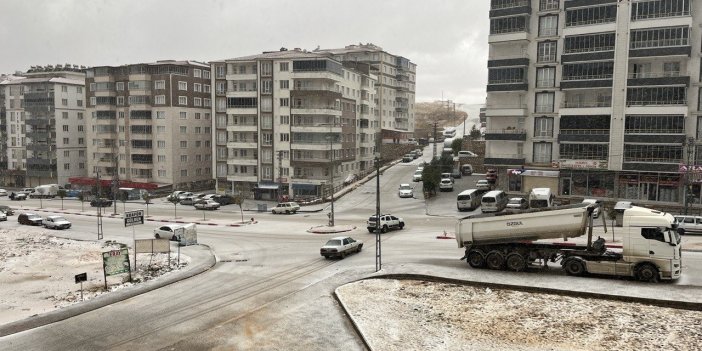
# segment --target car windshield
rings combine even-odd
[[[52,219],[57,222],[58,221],[68,221],[63,217],[53,217]]]
[[[330,240],[324,245],[327,246],[340,246],[341,244],[341,240]]]
[[[669,229],[667,229],[672,241],[676,244],[680,244],[681,242],[681,237],[677,230]]]
[[[411,190],[411,187],[409,186],[410,185],[404,184],[400,186],[400,190]]]
[[[484,197],[483,199],[482,197],[482,202],[485,203],[493,203],[495,202],[495,198],[491,197]]]
[[[30,214],[32,215],[28,215],[28,218],[31,219],[40,219],[42,218],[38,215]]]
[[[487,181],[481,180],[476,183],[478,184],[487,184]]]
[[[510,202],[508,203],[513,204],[520,204],[521,200],[519,199],[512,199],[508,201]]]

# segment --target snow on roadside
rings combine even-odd
[[[139,254],[137,272],[132,272],[133,283],[128,283],[128,274],[108,277],[108,290],[105,292],[102,265],[102,252],[120,248],[119,243],[105,243],[93,241],[78,241],[50,236],[54,231],[42,229],[20,227],[12,230],[0,229],[0,325],[68,306],[81,301],[79,284],[75,284],[74,275],[86,272],[89,280],[83,283],[83,298],[88,300],[105,293],[121,289],[171,273],[189,264],[191,258],[181,253],[180,266],[176,265],[176,253],[171,253],[171,265],[167,264],[167,254]]]
[[[657,307],[640,304],[503,290],[495,290],[450,284],[416,281],[369,279],[348,284],[338,288],[337,292],[373,349],[386,351],[401,350],[636,350],[698,350],[702,334],[702,312]]]

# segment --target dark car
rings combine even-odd
[[[15,201],[26,200],[28,195],[27,194],[22,192],[17,192],[19,193],[11,193],[9,196],[10,200]]]
[[[4,212],[7,216],[9,216],[14,215],[14,210],[8,206],[4,205],[0,205],[0,211]]]
[[[18,217],[18,222],[23,225],[30,225],[41,226],[44,219],[40,216],[32,213],[21,213]]]
[[[451,172],[451,176],[455,179],[459,179],[462,178],[462,174],[460,170],[459,169],[455,169]]]
[[[223,206],[228,205],[233,203],[233,197],[228,195],[215,195],[210,198]]]
[[[90,206],[93,207],[107,207],[112,206],[113,203],[112,200],[111,200],[104,198],[98,198],[90,201]]]

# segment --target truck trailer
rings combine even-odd
[[[472,268],[506,269],[516,271],[523,271],[535,264],[547,266],[548,262],[558,262],[568,275],[582,276],[589,273],[633,278],[643,281],[673,280],[679,278],[682,272],[681,257],[681,240],[676,228],[674,217],[670,214],[625,203],[614,208],[617,213],[616,231],[622,238],[622,250],[608,249],[603,238],[592,241],[593,215],[594,205],[582,203],[573,205],[526,210],[515,213],[502,213],[473,215],[458,220],[456,227],[456,238],[459,248],[465,248],[464,258]],[[568,239],[581,237],[587,234],[586,244],[571,243]]]

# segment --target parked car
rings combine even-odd
[[[14,210],[8,206],[4,205],[0,205],[0,212],[2,212],[8,216],[14,215]]]
[[[458,179],[462,178],[462,174],[460,170],[458,169],[454,169],[451,173],[452,178],[457,179]]]
[[[0,211],[0,221],[7,221],[7,216],[4,212]]]
[[[506,206],[507,210],[520,210],[527,209],[528,207],[528,203],[526,199],[524,198],[518,197],[514,197],[516,198],[510,198]]]
[[[593,214],[593,218],[597,218],[600,216],[601,206],[601,201],[596,199],[585,199],[584,198],[583,203],[591,204],[595,204],[598,206],[596,207],[595,207],[592,214]]]
[[[228,205],[233,203],[234,198],[233,197],[229,195],[224,195],[216,194],[211,197],[211,199],[217,202],[222,206]]]
[[[192,196],[188,196],[181,199],[180,198],[179,204],[182,205],[194,205],[196,201],[201,200],[198,198],[196,198]]]
[[[10,200],[15,201],[27,200],[28,195],[27,193],[19,192],[17,193],[11,193],[9,196]]]
[[[443,174],[442,172],[440,178],[443,179],[448,178],[446,179],[451,179],[451,180],[453,183],[453,179],[450,172],[444,172]]]
[[[0,189],[0,196],[8,196],[8,194],[6,190],[4,189]]]
[[[367,228],[370,233],[374,232],[377,226],[380,228],[381,233],[385,233],[390,229],[404,229],[405,224],[403,219],[389,214],[381,214],[380,217],[380,222],[378,226],[375,215],[370,216],[367,222]]]
[[[423,156],[423,152],[422,149],[416,149],[415,152],[418,156]]]
[[[284,213],[289,214],[293,214],[300,210],[300,205],[295,202],[281,202],[271,209],[272,213],[275,214],[279,214]]]
[[[43,221],[42,217],[36,214],[30,213],[21,213],[18,217],[18,222],[23,225],[28,225],[41,226]]]
[[[63,217],[61,216],[48,216],[42,221],[43,226],[47,228],[48,229],[67,229],[71,227],[71,222],[70,222]]]
[[[184,199],[189,197],[193,197],[195,195],[191,192],[184,192],[177,195],[178,199],[182,201]]]
[[[479,190],[484,191],[488,191],[491,189],[491,185],[489,184],[488,180],[478,180],[476,183],[476,189]]]
[[[320,254],[326,258],[336,257],[343,258],[347,255],[351,253],[357,253],[361,251],[363,246],[363,242],[359,240],[356,240],[348,236],[342,236],[340,237],[335,237],[328,240],[320,249]]]
[[[463,164],[461,167],[461,171],[463,175],[465,175],[469,176],[473,174],[473,168],[471,164]]]
[[[185,228],[185,231],[196,231],[196,225],[191,223],[189,224],[172,224],[164,225],[154,230],[154,238],[159,239],[177,240],[175,234],[175,230],[181,228]]]
[[[210,200],[201,200],[197,201],[194,205],[195,209],[206,210],[215,210],[219,208],[220,204],[213,200],[209,199]]]
[[[440,191],[447,191],[452,192],[453,190],[453,179],[451,178],[444,178],[442,179],[441,180],[439,186]]]
[[[478,157],[478,155],[471,151],[463,150],[462,150],[458,152],[458,157],[461,158],[471,158]]]
[[[112,206],[113,202],[112,200],[104,198],[97,198],[90,201],[90,206],[93,207],[108,207]]]
[[[405,154],[402,160],[402,162],[408,163],[414,160],[414,156],[410,154]]]
[[[686,215],[676,215],[675,218],[678,225],[678,229],[677,230],[679,234],[683,235],[689,233],[702,234],[702,217],[698,216]]]
[[[409,184],[404,183],[399,185],[399,197],[402,198],[408,197],[411,198],[413,197],[413,189]]]
[[[34,188],[23,188],[22,190],[17,193],[22,193],[28,195],[34,191]]]
[[[422,181],[422,171],[418,170],[414,173],[413,177],[413,181],[416,182]]]
[[[415,151],[410,151],[410,153],[408,154],[412,155],[413,159],[417,159],[419,156],[417,152],[416,153],[416,149]]]

